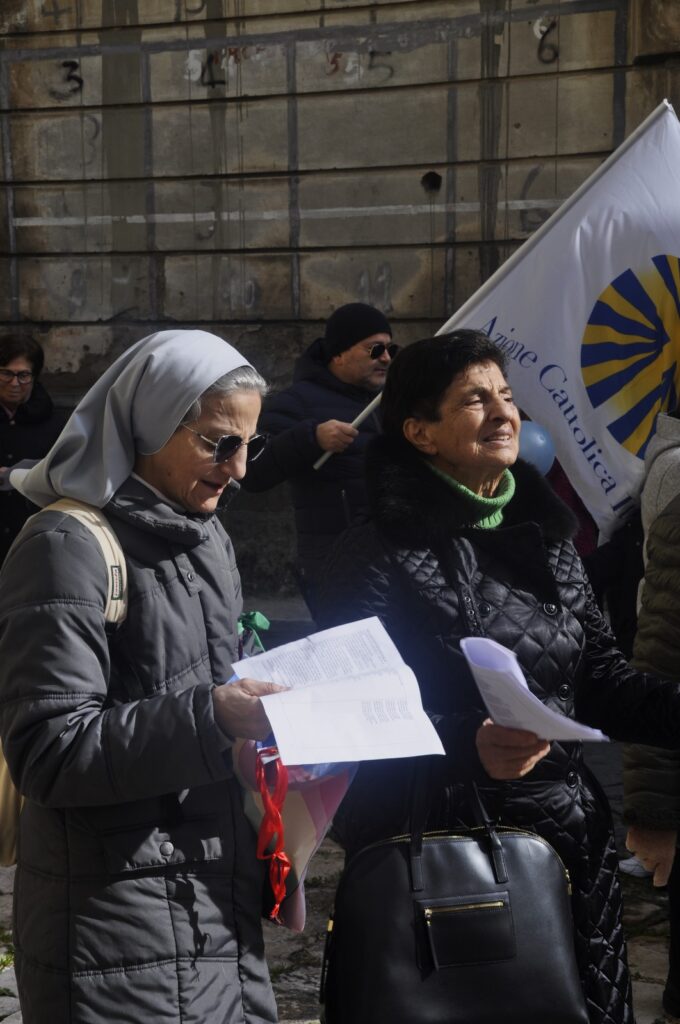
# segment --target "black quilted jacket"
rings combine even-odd
[[[524,780],[496,783],[485,774],[475,750],[475,734],[486,713],[458,647],[460,638],[473,634],[489,636],[515,651],[532,691],[551,707],[604,730],[612,737],[673,746],[680,744],[680,685],[634,672],[621,656],[594,600],[581,563],[570,540],[575,525],[570,513],[531,466],[518,462],[513,469],[517,486],[501,527],[489,530],[468,527],[472,512],[461,497],[431,472],[408,445],[382,437],[372,443],[366,459],[371,520],[348,531],[337,545],[329,567],[324,619],[327,624],[378,614],[419,681],[425,707],[442,737],[448,757],[433,759],[432,827],[446,827],[468,819],[463,783],[472,777],[481,784],[487,805],[505,823],[536,830],[556,848],[572,877],[577,953],[592,1024],[629,1024],[633,1021],[610,812],[603,792],[583,764],[580,744],[553,742],[551,752]],[[349,852],[371,841],[404,831],[407,826],[407,797],[412,761],[369,762],[362,766],[335,825]]]

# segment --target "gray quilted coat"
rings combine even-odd
[[[433,788],[430,827],[441,828],[472,821],[465,799],[465,783],[475,779],[482,788],[488,809],[507,824],[535,830],[556,848],[572,878],[576,952],[592,1024],[631,1024],[633,1017],[610,813],[605,796],[583,762],[580,744],[553,742],[550,753],[522,780],[499,783],[486,776],[476,752],[475,734],[486,713],[458,646],[464,635],[486,635],[515,651],[532,691],[552,709],[599,727],[617,739],[680,744],[680,687],[629,669],[596,605],[570,537],[575,525],[571,515],[532,467],[518,462],[513,469],[517,491],[505,510],[503,526],[492,530],[472,527],[473,512],[447,484],[436,477],[408,444],[381,437],[370,446],[366,465],[372,520],[345,533],[328,568],[329,586],[324,598],[325,624],[378,614],[418,679],[425,707],[438,728],[448,756],[432,760],[439,779]],[[407,760],[362,764],[336,821],[336,833],[350,853],[367,843],[402,832],[408,827],[407,805],[412,766]]]
[[[230,541],[215,518],[177,514],[132,478],[105,508],[126,554],[129,577],[129,613],[117,631],[105,626],[106,567],[95,540],[85,527],[61,513],[49,511],[30,523],[11,552],[0,575],[0,728],[8,765],[27,802],[22,813],[14,914],[17,977],[25,1024],[272,1024],[276,1013],[264,959],[260,919],[262,872],[255,855],[255,837],[243,814],[239,789],[231,775],[228,744],[213,720],[212,687],[228,678],[237,652],[235,625],[241,606],[240,584]]]

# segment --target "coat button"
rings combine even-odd
[[[189,582],[193,582],[194,578],[194,574],[192,572],[188,572],[186,577]]]
[[[543,608],[546,614],[553,616],[557,613],[557,606],[553,603],[548,602],[543,604]]]
[[[566,779],[567,785],[571,788],[577,787],[579,779],[577,772],[571,769],[567,774]]]
[[[174,846],[172,842],[167,841],[163,841],[160,845],[160,851],[161,855],[165,857],[169,857],[173,854],[174,850]]]
[[[558,695],[560,699],[565,700],[570,699],[572,692],[572,687],[568,684],[561,684],[558,690]]]
[[[485,616],[489,614],[491,610],[491,606],[487,602],[483,602],[479,604],[479,611],[482,616]]]

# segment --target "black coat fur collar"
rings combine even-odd
[[[370,512],[379,529],[395,541],[413,546],[435,546],[471,524],[471,509],[467,502],[429,469],[413,447],[404,441],[382,436],[369,444],[366,459],[366,470]],[[528,463],[519,459],[511,469],[517,485],[513,497],[504,510],[503,527],[519,526],[528,523],[536,523],[547,542],[571,539],[578,529],[577,520],[570,510],[552,490],[538,471]]]

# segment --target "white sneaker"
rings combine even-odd
[[[653,873],[645,868],[641,861],[634,855],[624,859],[619,862],[619,871],[630,876],[642,878],[647,877],[651,877]]]

